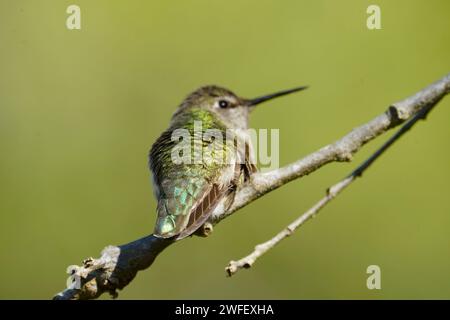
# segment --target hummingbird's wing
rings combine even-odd
[[[210,216],[212,212],[226,193],[227,187],[221,187],[216,183],[214,183],[203,192],[203,197],[197,201],[191,209],[189,215],[189,220],[185,228],[181,231],[177,237],[177,239],[181,239],[190,235],[203,225]]]
[[[227,168],[223,168],[219,174],[200,168],[196,168],[176,170],[170,172],[158,187],[160,195],[157,208],[158,216],[155,228],[154,235],[166,238],[174,237],[178,240],[190,235],[205,223],[221,200],[228,196],[233,189],[233,185],[235,178],[238,174],[237,170],[241,167],[237,165],[230,166]]]

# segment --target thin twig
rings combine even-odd
[[[401,137],[416,124],[419,120],[424,119],[435,105],[436,107],[438,100],[429,106],[425,107],[406,123],[373,154],[346,177],[328,189],[325,196],[312,207],[295,220],[284,229],[271,239],[256,246],[253,252],[237,261],[230,261],[228,265],[225,269],[228,276],[231,276],[241,269],[249,269],[255,262],[258,259],[284,239],[293,234],[300,226],[320,212],[320,210],[330,202],[341,192],[360,176],[385,152]]]

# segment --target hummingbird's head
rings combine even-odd
[[[213,85],[209,85],[200,88],[188,95],[178,108],[173,117],[184,111],[194,108],[200,108],[205,109],[217,115],[229,128],[242,129],[246,129],[248,126],[248,118],[250,111],[252,111],[256,105],[274,98],[278,97],[298,91],[306,89],[306,86],[296,88],[258,97],[251,99],[241,98],[228,89]]]

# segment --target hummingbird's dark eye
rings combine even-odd
[[[219,107],[222,108],[227,108],[229,106],[229,102],[225,100],[220,100],[219,103]]]

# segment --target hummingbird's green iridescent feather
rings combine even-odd
[[[152,172],[156,196],[158,200],[158,216],[154,234],[166,238],[176,236],[180,238],[190,235],[204,223],[219,200],[227,193],[229,185],[223,183],[220,178],[226,173],[231,177],[227,180],[232,180],[235,165],[217,161],[206,161],[206,157],[216,157],[221,150],[208,148],[211,142],[203,140],[203,135],[207,129],[218,129],[225,137],[226,126],[209,111],[198,108],[191,108],[177,115],[168,130],[166,130],[154,144],[150,153],[150,165]],[[172,161],[171,154],[178,141],[172,141],[172,132],[176,129],[184,129],[188,130],[192,139],[192,159],[202,151],[201,163],[183,164],[176,164]],[[202,128],[200,132],[194,130],[194,121],[201,121]],[[197,149],[193,144],[202,144]]]

